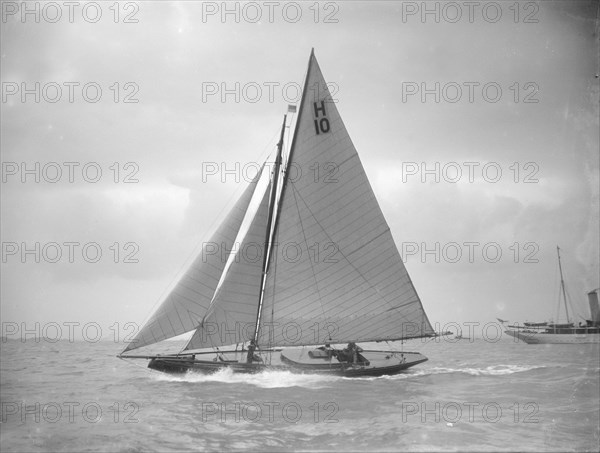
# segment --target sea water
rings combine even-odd
[[[145,360],[125,361],[115,357],[124,346],[112,342],[26,341],[10,340],[1,342],[1,450],[5,452],[178,451],[599,451],[600,430],[599,345],[529,345],[503,337],[498,341],[439,338],[435,341],[414,340],[404,344],[404,350],[420,351],[430,359],[400,375],[371,378],[348,378],[284,372],[267,372],[255,375],[235,374],[226,371],[211,375],[190,373],[174,376],[147,369]]]

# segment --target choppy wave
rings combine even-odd
[[[140,361],[122,361],[114,357],[114,344],[98,344],[92,352],[88,343],[59,343],[60,354],[49,354],[38,344],[11,342],[2,345],[2,398],[10,410],[2,427],[2,451],[150,451],[227,451],[244,449],[270,451],[383,451],[398,450],[417,451],[430,450],[487,451],[509,450],[507,442],[529,451],[598,451],[598,354],[594,348],[529,348],[511,343],[483,344],[477,349],[441,343],[430,350],[428,362],[392,376],[352,378],[271,370],[258,374],[238,374],[226,369],[211,375],[192,372],[176,376],[152,370]],[[94,422],[96,411],[103,411],[100,421]]]
[[[460,368],[435,367],[423,370],[418,370],[415,375],[442,374],[461,373],[476,376],[499,376],[525,372],[533,370],[547,368],[544,366],[532,366],[509,364],[501,364],[497,365],[494,365],[483,368],[470,367]]]

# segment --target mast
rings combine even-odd
[[[561,263],[560,256],[560,250],[558,246],[557,247],[557,251],[559,268],[561,280],[561,286],[563,297],[566,314],[567,320],[567,325],[570,321],[569,320],[569,315],[568,311],[566,295],[564,282]]]
[[[276,212],[273,212],[277,187],[277,179],[282,159],[281,159],[286,118],[284,115],[284,121],[278,146],[278,152],[276,160],[276,164],[274,180],[272,188],[272,193],[271,204],[269,210],[269,218],[267,232],[267,244],[271,245],[276,237],[279,221],[279,215],[281,211],[281,203],[278,203]],[[253,354],[258,341],[260,329],[260,322],[264,297],[266,279],[273,247],[269,246],[265,256],[263,278],[261,282],[259,302],[257,312],[256,325],[253,339],[248,349],[247,362],[251,363],[253,359]],[[314,47],[310,55],[306,78],[305,78],[299,110],[299,114],[297,118],[293,137],[284,173],[282,187],[279,199],[282,200],[285,193],[290,167],[295,146],[302,108],[306,95],[308,82],[308,78],[314,54]],[[274,220],[273,230],[271,235],[271,226]]]
[[[265,249],[263,265],[263,270],[259,292],[259,301],[257,310],[256,325],[252,341],[248,349],[247,362],[251,363],[253,359],[254,351],[257,344],[260,326],[260,322],[263,302],[266,278],[269,263],[272,252],[273,237],[271,233],[272,226],[275,215],[274,211],[275,209],[278,179],[282,160],[282,152],[284,135],[287,115],[284,115],[280,138],[277,147],[278,147],[270,196],[268,219],[265,241]]]

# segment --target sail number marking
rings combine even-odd
[[[313,103],[314,113],[315,118],[314,123],[316,134],[319,135],[322,133],[328,133],[330,130],[330,123],[327,117],[325,106],[325,101],[322,101]]]

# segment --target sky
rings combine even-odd
[[[497,317],[514,321],[557,319],[559,283],[556,247],[560,246],[564,273],[577,321],[589,315],[586,293],[599,287],[599,82],[598,1],[457,2],[119,2],[76,2],[71,10],[61,2],[1,2],[1,103],[2,214],[1,312],[3,335],[60,325],[64,340],[71,325],[75,336],[95,334],[85,326],[99,326],[104,337],[124,336],[142,324],[180,276],[274,147],[287,105],[297,103],[311,48],[318,59],[427,314],[434,325],[494,322]]]

